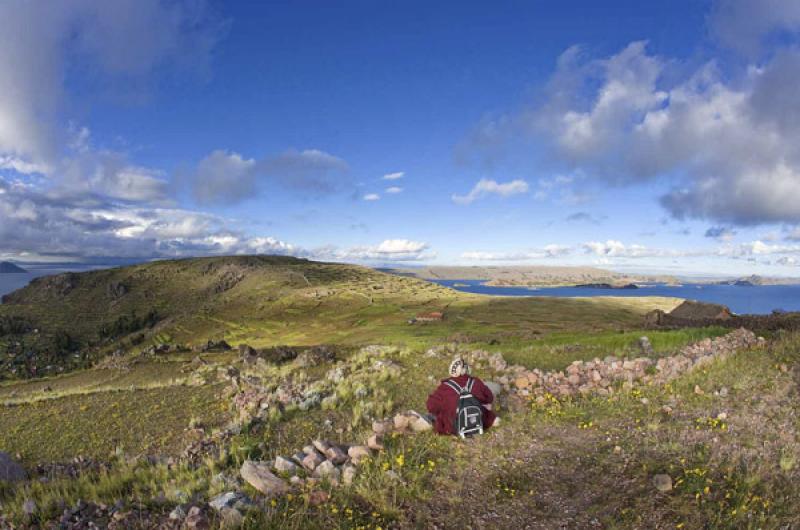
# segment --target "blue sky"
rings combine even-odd
[[[694,274],[800,274],[800,123],[799,5],[790,0],[494,2],[240,2],[132,0],[78,0],[68,3],[4,0],[0,5],[0,257],[25,261],[94,261],[243,253],[283,253],[319,259],[378,264],[440,264],[597,265],[616,269]]]

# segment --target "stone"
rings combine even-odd
[[[368,448],[375,450],[383,450],[384,448],[382,441],[383,441],[383,437],[377,434],[373,434],[368,440],[367,444]]]
[[[354,464],[358,464],[362,461],[371,457],[370,449],[366,446],[362,445],[351,446],[348,450],[348,454]]]
[[[169,514],[169,519],[176,521],[181,521],[187,517],[187,513],[182,505],[177,505]]]
[[[307,454],[302,463],[303,467],[307,469],[308,471],[312,471],[326,459],[316,451],[312,454]]]
[[[672,490],[673,486],[672,478],[666,474],[656,474],[653,478],[652,482],[654,486],[658,491],[663,492],[668,492]]]
[[[277,456],[275,460],[274,466],[275,470],[279,472],[284,473],[291,475],[295,475],[297,472],[297,465],[290,460],[281,456]]]
[[[342,480],[344,484],[348,486],[351,485],[357,473],[357,468],[352,465],[345,465],[342,470]]]
[[[8,482],[12,483],[26,480],[28,478],[27,473],[22,466],[11,458],[11,456],[4,452],[0,452],[0,482]]]
[[[309,495],[309,504],[313,506],[318,506],[325,503],[329,500],[330,496],[328,493],[322,490],[313,490]]]
[[[694,389],[694,393],[698,395],[704,395],[705,393],[699,385],[695,385]]]
[[[579,375],[577,374],[570,374],[567,379],[570,385],[576,386],[579,385],[581,380]]]
[[[320,453],[325,454],[327,450],[331,447],[331,445],[328,441],[320,440],[314,440],[312,443],[315,449],[320,452]]]
[[[332,462],[336,465],[340,465],[345,463],[348,459],[348,455],[337,446],[330,446],[325,452],[325,456]]]
[[[240,511],[232,507],[224,507],[220,513],[220,528],[226,530],[234,530],[240,528],[244,522],[244,518]]]
[[[220,494],[216,496],[209,501],[209,506],[219,513],[224,507],[231,507],[240,499],[241,495],[240,493],[231,491]]]
[[[430,420],[426,417],[415,413],[410,419],[409,423],[410,427],[413,432],[418,433],[432,430],[433,425]]]
[[[372,429],[373,433],[380,435],[388,434],[392,429],[393,423],[386,421],[376,421],[372,423]]]
[[[289,488],[285,481],[275,475],[271,472],[267,463],[248,460],[245,461],[240,470],[240,474],[243,479],[260,492],[268,496],[277,496],[285,494]]]
[[[318,452],[314,445],[305,445],[302,450],[304,454],[308,455],[310,454],[314,454]]]
[[[185,521],[185,527],[189,530],[210,530],[210,522],[208,518],[198,506],[194,506],[190,509]]]
[[[406,430],[409,426],[410,419],[407,415],[403,414],[396,414],[393,419],[394,429],[398,431],[402,431]]]
[[[515,379],[514,384],[518,389],[525,389],[529,387],[530,386],[530,382],[528,378],[526,377],[519,377]]]
[[[324,460],[314,471],[314,476],[320,478],[326,478],[330,480],[338,480],[340,476],[340,471],[332,461],[328,460]]]

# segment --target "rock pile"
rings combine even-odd
[[[520,366],[511,366],[498,381],[506,389],[522,396],[542,399],[547,393],[560,397],[590,394],[608,395],[621,383],[623,389],[632,388],[634,384],[664,383],[699,366],[707,364],[718,358],[722,358],[739,349],[751,347],[765,340],[744,329],[739,329],[723,336],[698,342],[682,348],[677,355],[665,357],[656,360],[646,357],[631,359],[609,356],[602,360],[598,358],[590,361],[575,361],[562,371],[529,370]],[[649,346],[649,341],[641,340],[640,344],[643,350]]]

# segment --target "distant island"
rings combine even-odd
[[[27,273],[28,271],[21,267],[11,262],[5,261],[0,262],[0,274],[13,273]]]
[[[649,284],[653,283],[669,285],[679,285],[680,281],[673,276],[661,275],[626,274],[593,267],[563,266],[427,266],[417,268],[409,267],[384,270],[387,272],[429,280],[467,280],[480,281],[484,286],[499,287],[534,287],[538,288],[555,287],[576,287],[617,288],[638,288],[637,284],[645,283]]]
[[[755,274],[745,277],[737,278],[715,282],[716,285],[727,285],[747,287],[771,285],[793,285],[800,284],[800,279],[796,278],[785,278],[763,277]]]
[[[573,287],[580,288],[610,289],[637,289],[640,287],[633,283],[623,284],[625,285],[619,285],[607,283],[589,283],[585,284],[578,284]]]

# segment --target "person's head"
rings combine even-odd
[[[464,359],[460,357],[456,357],[451,363],[449,369],[449,373],[450,377],[458,377],[462,375],[468,375],[470,372],[470,367]]]

